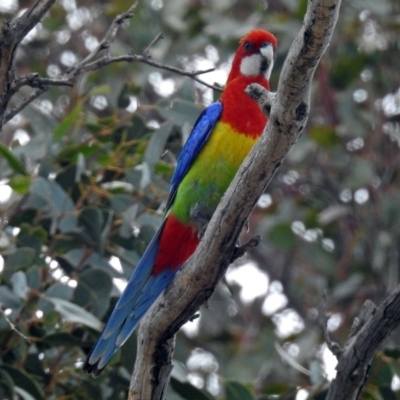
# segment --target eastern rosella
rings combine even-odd
[[[162,224],[140,260],[97,342],[90,352],[83,367],[84,372],[97,376],[132,333],[144,315],[196,249],[206,226],[221,199],[241,164],[261,134],[266,124],[267,119],[256,103],[245,94],[246,87],[252,83],[258,83],[268,89],[277,43],[276,38],[270,33],[263,30],[253,30],[241,39],[233,60],[226,86],[219,101],[208,106],[200,115],[182,151],[173,177],[164,219]]]

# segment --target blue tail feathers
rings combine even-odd
[[[83,367],[83,371],[96,377],[104,368],[118,349],[122,346],[132,333],[144,315],[159,296],[175,276],[177,271],[165,270],[155,276],[152,273],[157,252],[161,233],[163,228],[163,224],[149,245],[135,269],[127,285],[100,336],[88,355]]]

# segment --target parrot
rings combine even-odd
[[[262,133],[267,121],[256,102],[246,95],[245,90],[249,84],[258,83],[269,91],[269,81],[277,47],[277,40],[273,34],[261,29],[255,29],[246,34],[239,42],[225,86],[219,100],[206,107],[198,118],[181,152],[172,179],[164,217],[161,225],[147,247],[132,274],[98,340],[88,354],[83,366],[83,371],[95,377],[103,370],[112,357],[133,332],[142,318],[195,251],[218,204],[240,166]]]

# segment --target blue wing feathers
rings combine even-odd
[[[175,195],[177,189],[184,176],[185,176],[197,156],[207,141],[212,131],[219,119],[223,108],[222,103],[216,102],[210,105],[201,113],[194,126],[181,152],[174,175],[173,174],[169,197],[167,203],[167,209],[168,209]]]

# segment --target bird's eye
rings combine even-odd
[[[249,51],[253,50],[254,47],[253,44],[247,41],[246,41],[244,45],[244,49],[247,51]]]
[[[268,42],[263,42],[261,46],[262,47],[267,47],[268,46]]]

